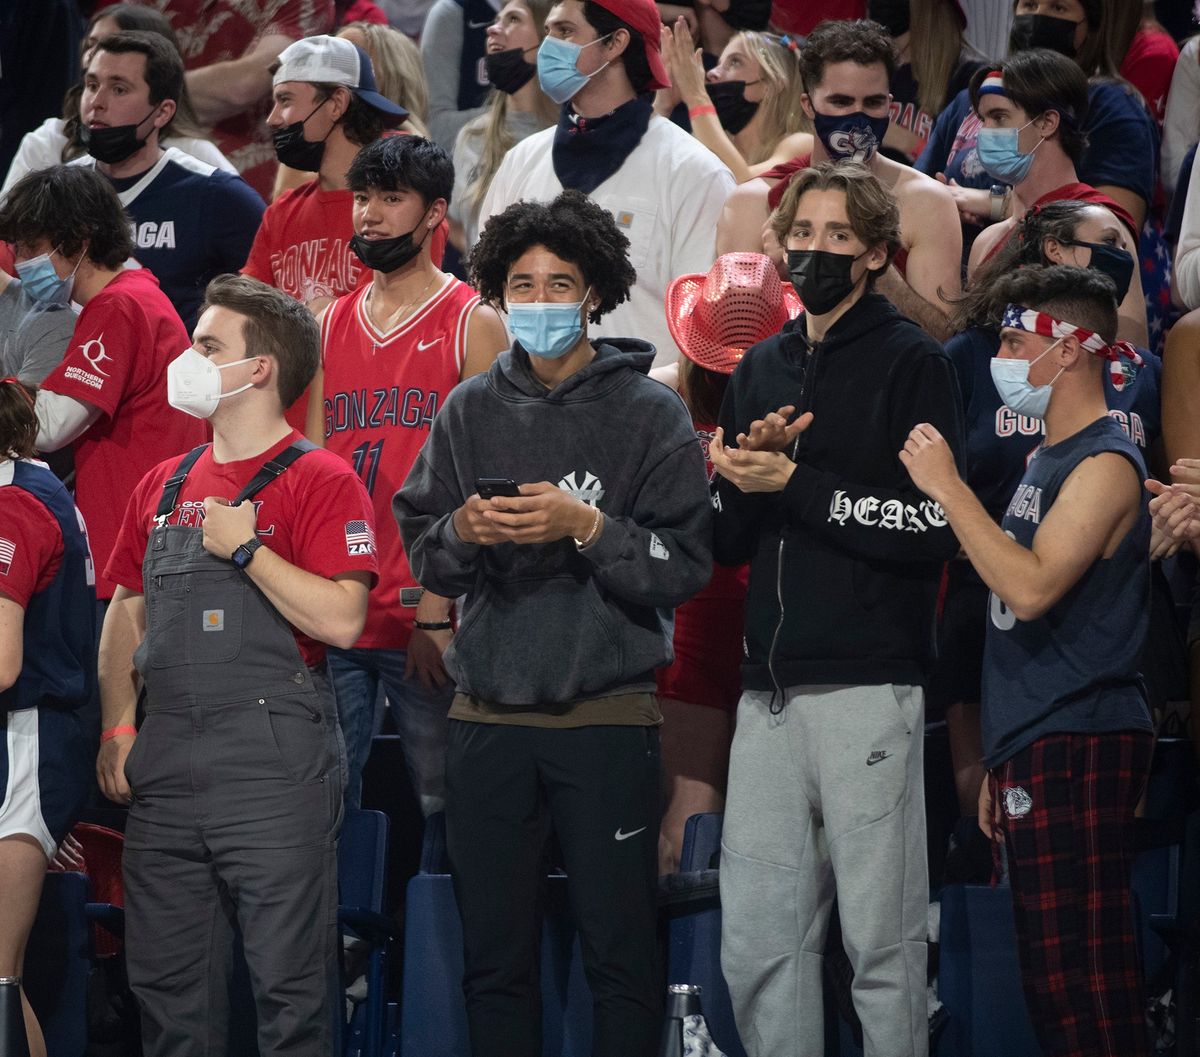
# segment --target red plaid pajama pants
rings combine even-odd
[[[1124,731],[1104,734],[1054,734],[1038,740],[993,771],[993,788],[1000,798],[1003,831],[1007,847],[1023,988],[1044,1057],[1147,1057],[1149,1050],[1136,945],[1132,929],[1131,879],[1134,811],[1149,771],[1154,736],[1144,731]]]

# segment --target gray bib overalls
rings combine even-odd
[[[148,628],[134,659],[146,687],[146,717],[125,765],[132,794],[124,856],[128,976],[141,1008],[146,1057],[206,1057],[224,1053],[228,1007],[227,987],[234,923],[241,928],[257,1013],[259,1052],[263,1055],[331,1055],[337,1034],[336,840],[342,817],[343,752],[325,675],[305,667],[291,628],[245,572],[203,550],[203,529],[164,524],[202,447],[186,456],[166,483],[142,568]],[[234,502],[248,501],[313,446],[296,443],[264,466]]]

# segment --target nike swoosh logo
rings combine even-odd
[[[443,340],[441,336],[428,342],[418,340],[417,347],[417,351],[424,351]]]
[[[872,766],[891,757],[892,754],[888,753],[881,756],[866,760],[867,766]]]
[[[469,29],[473,29],[486,28],[492,24],[493,20],[489,19],[481,22],[468,21],[467,25]]]
[[[626,833],[622,832],[620,828],[616,831],[615,840],[622,841],[630,838],[646,830],[647,827],[644,826],[636,830]]]

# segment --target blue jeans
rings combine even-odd
[[[332,649],[328,649],[328,666],[347,754],[346,807],[357,808],[361,805],[362,774],[371,748],[371,743],[382,722],[382,711],[377,715],[376,703],[381,685],[384,689],[402,744],[412,785],[425,817],[443,809],[445,756],[449,709],[454,691],[453,683],[431,692],[417,678],[405,679],[406,651],[369,648]]]

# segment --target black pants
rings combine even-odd
[[[594,1000],[593,1057],[652,1057],[661,1027],[660,981],[656,945],[656,890],[660,766],[657,728],[616,726],[552,729],[451,721],[446,768],[447,840],[457,902],[463,922],[465,957],[464,990],[474,1057],[539,1057],[542,1051],[539,970],[540,906],[544,851],[551,825],[562,851],[572,909],[580,935],[584,967]]]

